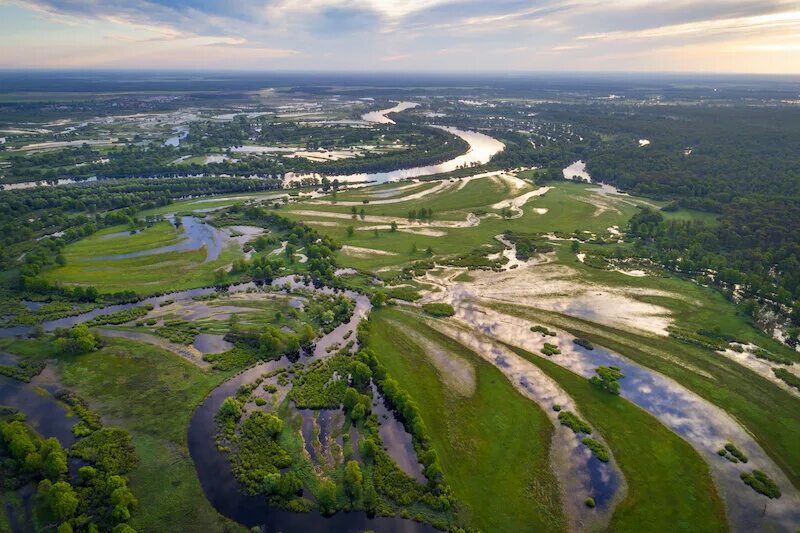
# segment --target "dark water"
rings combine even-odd
[[[222,335],[201,333],[197,335],[193,343],[194,348],[204,354],[210,354],[226,352],[234,347],[232,343],[225,341]]]
[[[264,496],[250,496],[241,492],[239,483],[232,473],[228,456],[216,451],[213,437],[216,431],[214,416],[225,397],[234,394],[240,384],[251,382],[262,374],[288,364],[285,359],[261,364],[235,377],[216,388],[196,410],[190,422],[188,437],[189,450],[197,468],[197,473],[206,496],[218,512],[248,527],[260,526],[269,531],[293,532],[298,531],[341,533],[354,533],[369,530],[391,533],[436,532],[432,526],[398,518],[369,517],[364,513],[339,513],[326,519],[317,513],[294,513],[269,506]]]
[[[389,454],[402,470],[420,483],[426,483],[426,479],[423,473],[423,467],[419,462],[414,448],[412,435],[406,431],[403,425],[387,407],[384,399],[373,383],[373,398],[372,411],[377,415],[379,422],[379,432],[381,439]]]
[[[78,421],[78,417],[68,417],[67,408],[55,400],[52,394],[60,387],[51,384],[45,385],[36,385],[36,383],[27,383],[15,380],[6,376],[0,375],[0,405],[12,406],[26,415],[26,422],[36,429],[44,438],[56,437],[64,448],[70,446],[75,442],[75,438],[71,430],[72,426]]]

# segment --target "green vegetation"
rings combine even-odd
[[[685,441],[667,428],[654,417],[630,402],[602,391],[583,378],[545,359],[516,348],[509,348],[538,366],[561,385],[573,399],[580,410],[613,452],[615,462],[621,470],[627,482],[627,496],[617,505],[609,528],[616,531],[668,530],[688,531],[718,531],[728,529],[724,506],[716,491],[709,467],[696,451]]]
[[[589,437],[584,437],[581,442],[588,447],[592,451],[593,455],[603,462],[608,462],[610,458],[608,450],[601,442],[596,440]]]
[[[619,395],[620,391],[619,380],[625,377],[617,366],[600,366],[595,369],[596,375],[590,379],[590,383],[607,392],[613,395]]]
[[[546,356],[550,356],[560,354],[561,352],[557,346],[550,343],[544,343],[542,350],[542,354]]]
[[[779,488],[769,476],[763,472],[758,470],[754,470],[750,473],[742,472],[740,478],[755,491],[766,496],[771,499],[776,499],[781,497],[781,492]]]
[[[594,346],[591,341],[588,340],[584,338],[577,337],[573,339],[573,343],[584,348],[588,350],[593,350]]]
[[[592,434],[592,430],[590,426],[571,411],[560,411],[558,417],[561,424],[567,427],[577,434],[583,433],[588,435]]]
[[[740,462],[745,463],[749,462],[747,456],[732,443],[728,442],[718,451],[718,455],[726,458],[730,461],[735,463]]]
[[[531,332],[536,332],[541,333],[543,337],[546,336],[556,336],[556,333],[552,331],[546,327],[541,325],[535,325],[530,327]]]
[[[793,374],[787,370],[782,368],[772,369],[775,376],[782,380],[790,386],[796,389],[800,390],[800,377]]]
[[[436,317],[450,317],[454,315],[455,311],[452,305],[444,303],[431,303],[427,304],[423,304],[422,309],[426,314]]]
[[[417,316],[386,308],[372,312],[369,322],[369,336],[367,344],[391,375],[413,398],[428,431],[433,449],[437,452],[445,478],[459,503],[460,515],[482,530],[522,530],[534,527],[541,530],[559,530],[563,528],[557,482],[549,467],[549,446],[552,426],[544,413],[511,386],[498,370],[457,344],[424,325]],[[419,333],[433,342],[465,358],[475,369],[476,388],[472,396],[465,398],[447,386],[421,346],[402,333],[404,328]],[[506,464],[513,457],[514,469],[498,469],[497,464]],[[486,498],[486,493],[503,494],[503,498]],[[531,499],[531,490],[537,496]]]

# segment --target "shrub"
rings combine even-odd
[[[455,311],[452,305],[444,303],[431,303],[429,304],[423,304],[422,307],[423,311],[427,314],[436,317],[450,317],[454,315]]]
[[[561,424],[571,429],[575,434],[582,433],[589,435],[592,433],[591,427],[571,411],[560,411],[558,417]]]
[[[547,356],[549,356],[556,355],[561,353],[558,347],[555,345],[548,343],[545,342],[542,349],[542,353]]]
[[[529,328],[533,332],[537,332],[542,334],[542,336],[556,336],[556,333],[550,330],[546,327],[541,325],[535,325]]]
[[[593,344],[588,340],[587,339],[579,338],[574,338],[572,342],[588,350],[593,350],[594,348]]]
[[[618,380],[625,377],[617,366],[600,366],[595,369],[596,375],[591,378],[590,383],[611,394],[618,395],[620,391]]]
[[[603,462],[608,462],[610,458],[608,450],[602,443],[596,440],[589,437],[583,437],[582,443],[587,446],[598,459]]]
[[[753,470],[751,473],[742,472],[740,476],[743,481],[757,492],[766,496],[771,499],[776,499],[781,497],[781,491],[774,481],[769,478],[766,473],[758,470]]]

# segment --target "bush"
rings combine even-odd
[[[743,481],[757,492],[766,496],[771,499],[776,499],[781,497],[781,492],[778,486],[764,472],[757,470],[753,470],[752,473],[743,472],[740,476]]]
[[[549,356],[556,355],[561,353],[558,347],[552,344],[548,343],[545,342],[542,349],[542,353],[547,356]]]
[[[603,462],[608,462],[610,458],[608,450],[602,443],[596,440],[589,437],[583,437],[582,443],[587,446],[598,459]]]
[[[558,416],[558,418],[561,424],[571,429],[575,434],[583,433],[589,435],[593,432],[590,426],[571,411],[561,411]]]
[[[590,341],[586,339],[580,338],[573,338],[573,343],[582,347],[588,350],[593,350],[594,348],[593,344]]]
[[[590,382],[594,385],[607,392],[614,395],[618,395],[620,392],[620,387],[618,380],[625,377],[617,366],[600,366],[595,369],[596,375],[591,378]]]
[[[542,336],[556,336],[556,333],[550,330],[546,327],[541,325],[535,325],[531,327],[530,326],[530,331],[534,332],[538,332],[542,334]]]
[[[455,311],[452,305],[444,303],[431,303],[429,304],[423,304],[422,307],[423,311],[427,314],[436,317],[450,317],[454,315]]]
[[[71,454],[90,462],[107,473],[120,474],[131,471],[139,463],[136,455],[131,436],[127,431],[119,428],[101,428],[90,435],[76,442],[71,449]]]

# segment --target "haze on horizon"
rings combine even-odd
[[[460,71],[506,70],[511,71],[647,71],[800,74],[800,4],[795,0],[726,0],[711,2],[699,0],[614,0],[573,0],[569,2],[508,0],[483,1],[465,0],[195,0],[0,0],[0,68],[30,68],[61,69],[84,68],[287,70]]]

